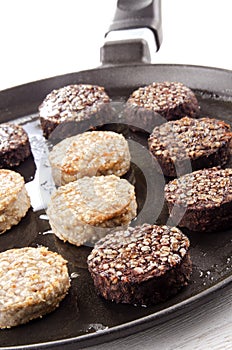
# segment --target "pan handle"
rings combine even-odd
[[[138,63],[149,63],[151,60],[151,54],[159,50],[162,40],[161,13],[161,0],[118,0],[114,18],[105,37],[106,39],[101,51],[101,61],[103,65],[112,65]]]

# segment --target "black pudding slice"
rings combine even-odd
[[[184,174],[192,170],[196,170],[218,166],[223,166],[227,164],[231,157],[231,149],[232,134],[230,125],[219,119],[205,117],[197,119],[186,117],[176,121],[170,121],[154,128],[148,140],[149,150],[153,156],[159,163],[164,175],[169,177],[173,177]]]
[[[179,221],[178,226],[187,228],[192,231],[201,232],[209,232],[226,229],[232,227],[232,168],[221,169],[216,167],[199,170],[185,175],[171,181],[165,186],[165,197],[171,218],[175,221]]]
[[[147,305],[154,304],[164,301],[177,293],[182,287],[187,285],[189,281],[192,269],[189,251],[189,240],[178,228],[174,227],[145,224],[134,228],[130,227],[127,230],[111,233],[106,236],[97,243],[88,258],[88,267],[94,283],[97,293],[106,299],[119,303],[126,303],[140,305]]]
[[[132,106],[152,111],[161,115],[167,120],[175,120],[185,116],[194,117],[198,116],[199,110],[199,105],[196,97],[194,93],[191,89],[180,82],[166,82],[153,82],[152,84],[140,87],[136,90],[134,90],[127,101],[127,106]]]
[[[0,168],[12,168],[19,165],[23,160],[30,156],[31,152],[30,142],[28,136],[26,132],[22,126],[11,123],[4,123],[0,125]]]
[[[96,85],[84,84],[74,84],[72,85],[68,85],[52,91],[47,95],[39,107],[39,114],[41,126],[43,133],[46,138],[57,138],[61,140],[66,137],[69,137],[92,128],[93,127],[92,122],[98,126],[104,124],[106,121],[106,116],[111,114],[110,99],[104,88]],[[60,126],[56,131],[55,136],[50,134],[59,126]],[[93,115],[97,118],[92,120]]]

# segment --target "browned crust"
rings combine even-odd
[[[31,320],[40,317],[56,309],[67,293],[70,286],[70,282],[68,273],[67,262],[59,254],[49,251],[44,247],[33,248],[31,247],[24,247],[26,248],[11,249],[0,254],[0,262],[2,269],[0,276],[0,282],[2,302],[0,305],[0,329],[8,328],[29,322]]]

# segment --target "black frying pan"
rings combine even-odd
[[[79,277],[72,279],[72,286],[69,294],[55,312],[43,318],[12,329],[0,331],[0,347],[21,348],[26,345],[31,349],[41,349],[50,348],[63,349],[75,349],[103,342],[140,331],[172,317],[176,317],[183,312],[189,312],[206,301],[224,288],[231,288],[232,276],[231,258],[232,254],[231,240],[232,236],[232,230],[201,235],[196,233],[186,232],[191,242],[191,252],[193,263],[193,273],[190,285],[169,301],[147,308],[124,305],[118,305],[105,301],[96,295],[94,288],[86,267],[86,258],[92,248],[85,246],[78,248],[60,241],[53,235],[44,235],[40,234],[50,229],[47,221],[41,219],[44,210],[37,211],[30,210],[26,217],[15,227],[5,234],[0,236],[0,251],[15,247],[32,246],[42,244],[63,255],[69,262],[70,273],[78,273]],[[202,115],[214,117],[224,120],[232,125],[232,72],[227,70],[194,66],[174,65],[153,65],[140,62],[149,59],[147,47],[143,42],[135,41],[133,47],[133,42],[122,43],[122,50],[129,47],[134,51],[137,62],[122,64],[123,54],[112,55],[112,43],[102,50],[103,66],[97,69],[59,76],[23,85],[0,92],[0,118],[1,122],[19,119],[29,130],[38,128],[37,123],[37,108],[43,99],[52,89],[74,83],[90,83],[104,86],[111,97],[113,101],[125,101],[133,90],[142,85],[148,84],[154,81],[178,81],[182,82],[194,90],[200,103]],[[16,170],[22,173],[28,182],[34,177],[36,169],[32,156],[20,166]],[[143,195],[139,189],[146,185],[140,170],[135,168],[135,176],[137,187],[137,195],[144,201]],[[155,28],[154,35],[158,47],[161,40],[160,23],[157,19],[149,24]],[[120,49],[120,44],[116,43],[116,54]],[[154,3],[156,11],[159,6],[159,1]],[[149,6],[149,1],[139,2]],[[117,57],[114,63],[112,57]]]

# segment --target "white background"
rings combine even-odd
[[[42,0],[38,1],[32,0],[0,0],[0,90],[12,86],[60,74],[96,67],[100,65],[100,48],[103,43],[105,33],[108,29],[114,14],[116,0]],[[163,42],[160,50],[155,57],[155,63],[182,63],[218,67],[232,70],[232,51],[231,47],[232,35],[232,2],[228,0],[162,0],[163,38]]]

